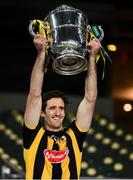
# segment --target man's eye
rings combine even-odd
[[[55,109],[55,107],[53,106],[48,108],[51,110]]]
[[[57,108],[54,106],[49,107],[50,110],[53,110]],[[57,109],[64,110],[64,107],[60,107]]]

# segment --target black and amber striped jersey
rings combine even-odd
[[[26,175],[25,179],[79,179],[80,175],[81,167],[82,153],[82,149],[83,143],[86,133],[78,127],[77,126],[73,120],[73,124],[72,122],[69,127],[63,129],[62,131],[56,132],[49,131],[45,129],[42,125],[42,123],[39,123],[36,129],[32,130],[33,129],[28,129],[24,124],[23,128],[23,139],[24,153],[25,167]]]

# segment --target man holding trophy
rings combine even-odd
[[[83,142],[90,127],[93,116],[97,95],[97,82],[96,61],[96,57],[99,52],[101,45],[100,41],[96,38],[92,38],[89,42],[85,41],[85,50],[82,50],[80,43],[84,46],[83,40],[81,39],[77,42],[78,37],[74,39],[68,38],[68,42],[64,37],[59,38],[58,35],[65,35],[69,28],[64,25],[59,27],[54,30],[54,27],[57,22],[49,20],[51,28],[53,28],[51,32],[52,40],[46,36],[40,33],[34,34],[33,41],[37,51],[37,56],[33,68],[31,76],[30,87],[24,117],[23,134],[24,156],[26,172],[26,179],[79,179],[80,175],[81,167]],[[45,82],[45,68],[47,57],[48,55],[49,57],[48,46],[56,62],[53,63],[53,70],[58,73],[67,75],[72,74],[80,73],[82,68],[87,70],[85,82],[84,96],[77,109],[76,118],[67,128],[63,128],[63,123],[65,115],[65,111],[67,100],[62,92],[56,90],[47,92],[42,95],[42,87]],[[79,10],[75,12],[75,9],[67,6],[62,6],[56,9],[57,15],[55,15],[55,11],[51,12],[49,19],[54,16],[59,17],[60,13],[67,13],[67,18],[70,12],[79,14]],[[80,51],[89,52],[89,59],[85,60],[85,57],[78,53],[76,52]],[[74,33],[78,32],[78,36],[82,37],[84,34],[79,34],[82,30],[79,26],[77,31],[72,32],[75,37]],[[72,28],[78,28],[70,23],[68,23],[71,27],[71,32]],[[86,26],[86,32],[85,39],[87,39],[88,31]],[[61,43],[58,43],[60,38]],[[61,28],[65,28],[62,31]]]

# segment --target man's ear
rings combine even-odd
[[[44,111],[41,111],[41,117],[44,117],[45,115]]]

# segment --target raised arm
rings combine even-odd
[[[37,50],[37,55],[36,60],[33,67],[31,75],[30,84],[30,88],[26,104],[26,107],[24,116],[24,120],[25,124],[28,128],[33,129],[37,126],[40,118],[41,113],[42,101],[41,96],[43,83],[44,75],[44,70],[45,56],[46,50],[45,52],[46,41],[44,37],[38,34],[34,36],[33,42]]]
[[[99,40],[95,39],[94,39],[88,43],[89,53],[89,60],[88,64],[87,73],[85,81],[85,92],[84,97],[80,104],[79,105],[77,112],[76,118],[76,122],[77,126],[86,131],[89,130],[93,116],[95,105],[97,97],[97,80],[96,63],[96,56],[99,51],[100,45],[100,44]]]

